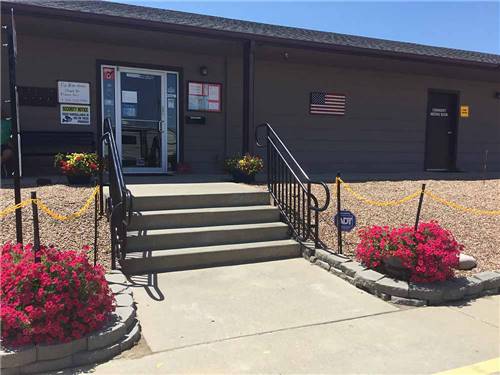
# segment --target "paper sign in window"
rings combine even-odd
[[[135,91],[128,91],[122,90],[122,103],[131,103],[136,104],[137,102],[137,92]]]

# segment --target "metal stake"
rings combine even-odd
[[[426,184],[422,184],[422,189],[420,194],[418,206],[414,231],[417,231],[419,222],[422,205],[423,203],[424,195]]]
[[[98,251],[98,203],[99,199],[98,198],[98,194],[96,194],[94,198],[94,267],[97,263]]]
[[[341,175],[339,171],[336,176],[337,200],[337,221],[338,243],[338,253],[341,254],[343,253],[342,246],[342,237],[341,222],[341,218],[340,214],[341,210],[341,198],[340,177]]]
[[[34,192],[31,192],[32,206],[33,220],[33,228],[34,248],[33,246],[34,251],[34,255],[35,263],[36,263],[40,262],[40,258],[38,256],[38,252],[40,248],[40,239],[39,226],[38,207],[36,203],[35,203],[37,198],[36,193],[36,191],[32,191]]]
[[[17,88],[16,79],[16,57],[17,53],[15,31],[14,12],[11,8],[11,18],[10,27],[6,27],[8,38],[7,48],[8,46],[9,83],[10,89],[11,126],[12,132],[14,161],[15,165],[14,172],[14,196],[15,204],[19,204],[21,201],[20,166],[19,153],[19,134]],[[16,239],[18,243],[23,243],[22,222],[22,209],[18,208],[15,212],[16,224]]]

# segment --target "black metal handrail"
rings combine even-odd
[[[103,134],[101,138],[101,148],[100,153],[106,146],[107,152],[107,167],[109,187],[109,195],[106,203],[107,209],[107,214],[109,219],[111,235],[112,257],[112,268],[116,269],[116,258],[125,259],[126,255],[127,239],[127,226],[129,225],[132,215],[132,194],[127,188],[124,180],[122,168],[117,146],[115,140],[110,118],[105,118],[104,124]],[[103,187],[103,177],[101,174],[100,179],[100,186]]]
[[[322,181],[312,181],[268,122],[255,127],[255,139],[258,147],[267,147],[267,185],[274,203],[278,208],[283,219],[288,225],[294,237],[304,246],[309,247],[308,242],[313,242],[315,248],[327,248],[319,237],[319,212],[325,211],[328,207],[330,202],[330,194],[328,186]],[[320,185],[324,188],[326,196],[325,202],[320,208],[317,197],[311,192],[311,187],[314,183]],[[266,129],[265,145],[259,141],[259,131],[262,127]]]

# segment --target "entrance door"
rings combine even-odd
[[[453,170],[455,167],[456,141],[457,133],[458,107],[458,95],[453,93],[437,92],[431,91],[428,96],[426,143],[425,169],[431,171],[442,171]]]
[[[178,125],[179,121],[179,73],[175,71],[168,71],[133,68],[111,65],[101,65],[101,113],[103,119],[109,118],[115,131],[115,138],[122,161],[122,165],[125,173],[164,173],[168,170],[174,169],[179,159],[178,145],[179,141]]]
[[[164,74],[144,70],[120,68],[119,72],[118,112],[117,133],[121,133],[121,150],[122,164],[125,172],[166,172],[166,150],[167,144],[164,129],[165,116],[164,95],[165,89]]]

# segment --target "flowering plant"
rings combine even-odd
[[[444,281],[454,276],[452,268],[458,265],[460,252],[465,248],[456,241],[451,232],[443,228],[435,221],[420,223],[416,231],[412,227],[406,226],[391,229],[387,227],[374,226],[362,229],[358,232],[361,240],[356,249],[356,258],[362,262],[365,266],[383,271],[390,258],[397,258],[402,268],[408,271],[410,280],[416,282],[423,282]]]
[[[224,163],[225,170],[230,173],[242,173],[248,176],[253,176],[260,172],[263,168],[264,164],[262,158],[258,156],[254,156],[247,154],[242,157],[237,157],[227,158]]]
[[[4,344],[15,346],[30,344],[64,342],[80,338],[87,334],[100,328],[106,323],[110,312],[115,311],[114,298],[105,279],[103,266],[91,266],[84,251],[60,251],[53,247],[41,247],[37,254],[41,261],[35,263],[32,245],[13,245],[9,242],[2,246],[0,302],[2,307],[0,317],[2,322],[1,337]]]
[[[78,153],[62,154],[60,153],[55,156],[54,163],[55,166],[60,168],[62,173],[68,175],[83,175],[90,176],[94,174],[98,171],[98,164],[97,155],[94,153]]]

